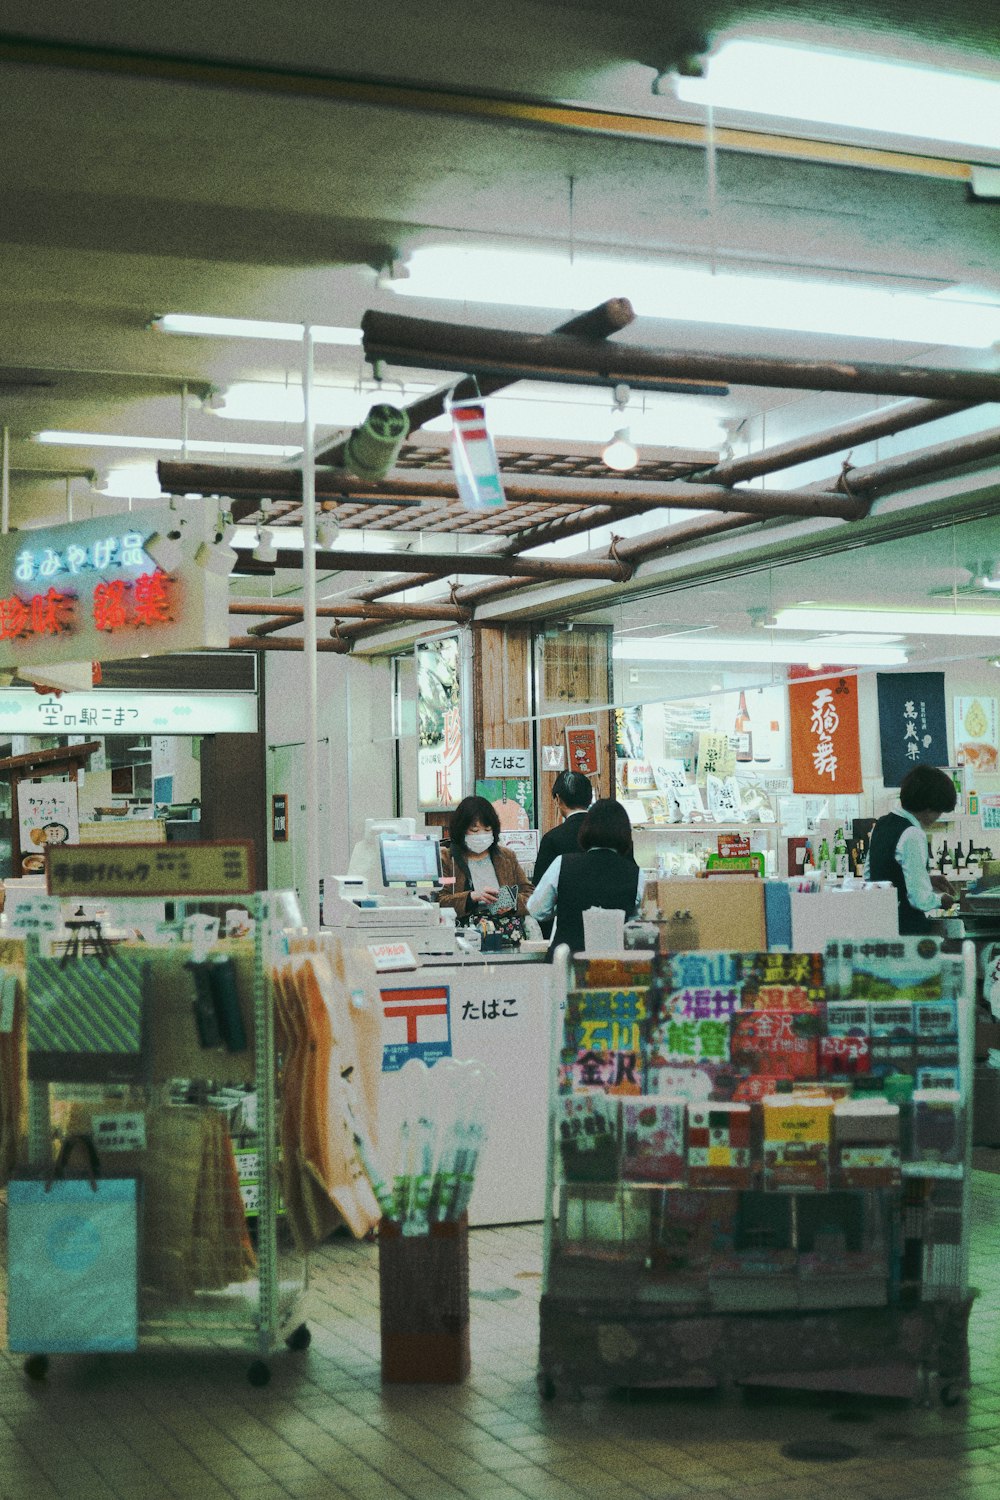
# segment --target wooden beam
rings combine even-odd
[[[623,383],[636,390],[670,391],[679,380],[701,379],[779,388],[858,392],[974,403],[1000,401],[1000,373],[970,369],[952,370],[901,364],[723,355],[591,342],[563,333],[539,335],[467,325],[457,325],[370,310],[362,318],[365,357],[411,368],[452,369],[483,376],[608,385]]]
[[[230,637],[229,647],[233,649],[263,651],[303,651],[305,642],[300,638],[260,639],[253,636]],[[317,640],[316,646],[318,651],[345,654],[350,651],[350,642],[333,638]]]
[[[316,613],[318,618],[354,618],[377,621],[435,620],[465,622],[471,618],[468,611],[447,602],[419,604],[386,604],[345,601],[337,604],[317,606]],[[303,607],[296,604],[255,600],[251,601],[229,601],[229,613],[236,615],[286,616],[290,622],[303,617]]]
[[[571,334],[587,342],[600,341],[619,331],[633,322],[636,314],[627,298],[613,298],[568,320],[557,328],[556,333]],[[427,394],[405,407],[411,433],[444,413],[453,385],[449,384]],[[343,467],[346,439],[339,439],[316,454],[316,463]],[[511,382],[505,378],[480,379],[479,386],[481,396],[493,395]]]
[[[558,559],[522,558],[472,552],[461,552],[440,554],[331,550],[316,553],[316,565],[327,571],[352,571],[371,572],[384,571],[417,572],[431,580],[437,577],[473,573],[508,575],[524,573],[543,580],[582,579],[606,579],[623,582],[629,575],[628,569],[613,561],[573,561]],[[233,570],[234,574],[269,575],[280,569],[301,569],[303,560],[302,551],[279,549],[273,562],[262,562],[254,559],[249,549],[238,549],[238,559]]]

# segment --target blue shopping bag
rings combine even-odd
[[[8,1188],[8,1344],[11,1351],[42,1354],[136,1350],[138,1341],[138,1184],[135,1178],[102,1178],[91,1140],[74,1136],[65,1143],[52,1176],[45,1180],[11,1179]],[[91,1168],[84,1178],[62,1175],[75,1143],[85,1143]]]

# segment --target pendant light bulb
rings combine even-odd
[[[602,458],[605,465],[614,470],[621,472],[633,469],[639,460],[637,450],[630,439],[628,427],[616,429],[611,440],[602,450]]]

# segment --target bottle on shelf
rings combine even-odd
[[[847,844],[843,826],[839,826],[835,829],[833,848],[833,873],[840,878],[847,876],[850,872]]]
[[[734,735],[736,742],[736,762],[745,763],[753,760],[753,738],[750,718],[747,706],[745,691],[741,691],[739,695],[738,711],[736,716],[734,728]]]
[[[820,873],[831,874],[831,856],[828,841],[824,835],[820,842],[817,860],[818,869]]]

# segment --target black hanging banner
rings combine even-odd
[[[898,787],[906,773],[917,764],[944,767],[948,765],[947,720],[943,672],[877,674],[879,721],[883,782],[887,786]]]

